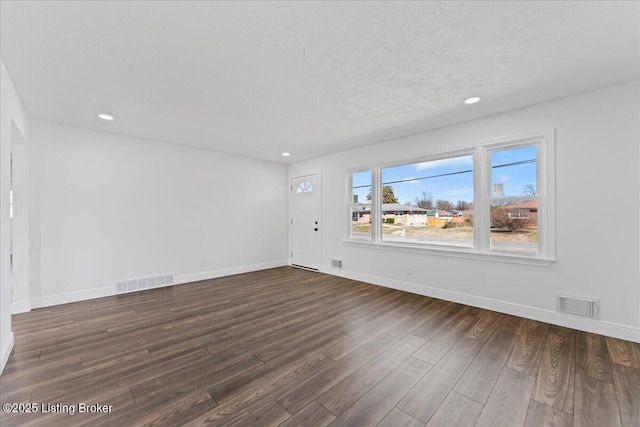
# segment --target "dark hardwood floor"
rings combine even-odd
[[[287,267],[47,308],[13,316],[15,347],[0,380],[1,403],[33,403],[38,413],[1,413],[0,425],[87,426],[189,425],[238,426],[534,426],[640,426],[640,344],[633,343],[304,270]],[[80,404],[112,405],[110,413],[79,412]]]

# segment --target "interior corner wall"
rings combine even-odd
[[[640,184],[638,163],[640,146],[640,83],[633,81],[451,126],[290,165],[289,177],[322,170],[322,208],[323,214],[322,271],[333,274],[579,329],[640,342],[640,272],[637,265],[640,255]],[[532,266],[404,252],[343,243],[348,227],[345,186],[346,170],[398,161],[412,162],[430,153],[452,151],[462,144],[554,128],[556,139],[556,262],[549,267]],[[593,320],[557,313],[555,306],[557,293],[596,298],[601,300],[601,319]],[[331,259],[342,259],[343,269],[331,268]],[[408,275],[407,265],[413,265],[413,275]]]
[[[30,178],[31,196],[30,250],[31,254],[30,288],[31,306],[35,308],[114,294],[116,281],[175,273],[175,282],[180,283],[279,266],[287,264],[287,165],[250,159],[233,155],[33,120],[31,124]]]
[[[11,186],[10,160],[12,140],[18,138],[26,142],[29,138],[29,120],[9,74],[2,60],[0,58],[0,372],[2,371],[13,347],[13,335],[11,329],[11,263],[10,256],[11,234],[11,222],[9,216],[9,193]]]

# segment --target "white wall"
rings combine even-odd
[[[639,228],[640,208],[639,168],[638,163],[640,142],[640,84],[634,81],[444,128],[290,165],[289,176],[297,176],[322,170],[322,206],[323,214],[322,259],[323,271],[384,285],[609,335],[640,341],[640,277],[638,267],[640,256]],[[429,153],[451,150],[470,141],[481,141],[525,132],[552,128],[556,130],[556,262],[550,267],[518,265],[480,260],[473,260],[359,247],[342,243],[346,236],[345,175],[347,169],[404,159],[411,160]],[[601,299],[601,321],[588,320],[555,313],[556,292]],[[329,267],[331,258],[343,260],[343,271]],[[414,276],[407,276],[407,265],[413,265]],[[597,218],[607,218],[604,225]]]
[[[116,280],[175,273],[177,282],[190,281],[287,264],[287,167],[283,165],[198,149],[43,122],[33,120],[31,126],[30,154],[31,216],[31,250],[30,295],[32,308],[113,294]]]
[[[11,331],[11,281],[10,262],[11,222],[9,216],[9,191],[11,187],[10,160],[12,142],[26,144],[29,137],[29,120],[2,60],[0,58],[0,373],[4,367],[13,346],[13,335]]]

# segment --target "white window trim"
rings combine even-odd
[[[372,171],[372,189],[371,212],[372,235],[369,241],[351,239],[351,200],[347,204],[349,211],[346,237],[342,243],[355,246],[386,250],[437,255],[541,266],[549,266],[556,261],[555,253],[555,129],[529,132],[482,141],[447,152],[432,153],[423,157],[390,163],[372,165],[347,171],[346,199],[351,197],[352,188],[351,177],[354,172]],[[488,226],[474,226],[474,248],[468,248],[424,243],[382,241],[381,206],[378,201],[381,190],[381,172],[383,168],[406,164],[425,162],[464,155],[474,154],[473,172],[474,178],[474,224],[489,224],[490,218],[491,188],[491,153],[495,151],[535,144],[537,148],[537,180],[536,197],[538,204],[538,254],[524,254],[490,251],[490,230]]]

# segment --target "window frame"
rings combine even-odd
[[[531,132],[465,144],[449,151],[433,152],[417,158],[377,164],[346,170],[347,184],[348,230],[344,243],[349,245],[366,246],[378,249],[478,259],[484,259],[493,261],[533,265],[550,266],[555,260],[555,128],[546,130]],[[474,226],[472,248],[421,242],[391,242],[382,240],[381,209],[381,185],[382,169],[390,167],[427,162],[473,154],[473,175],[474,197],[473,204]],[[490,208],[492,200],[492,173],[491,156],[493,152],[533,145],[536,147],[536,189],[538,232],[538,254],[492,251],[490,240]],[[352,174],[370,170],[372,177],[371,223],[372,223],[370,240],[357,240],[351,238],[352,186]]]

